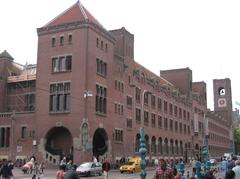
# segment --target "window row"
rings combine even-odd
[[[56,47],[57,45],[57,39],[54,35],[51,40],[51,45],[52,47]],[[65,38],[64,35],[61,35],[59,38],[59,45],[62,46],[63,46],[65,42]],[[66,43],[70,45],[71,43],[72,45],[72,41],[73,39],[72,34],[68,34],[66,38],[67,38],[67,42]]]
[[[164,127],[165,130],[169,130],[182,133],[186,134],[190,134],[190,126],[186,124],[182,124],[181,122],[175,121],[175,123],[173,119],[169,119],[165,117],[164,120],[162,116],[157,115],[153,113],[151,113],[151,117],[148,111],[144,111],[143,115],[144,119],[144,125],[149,126],[151,119],[151,125],[154,129],[157,125],[158,128],[160,128]],[[136,122],[137,124],[141,124],[141,109],[137,108],[136,108]],[[157,120],[156,118],[157,116]],[[174,127],[175,125],[175,129]]]
[[[107,76],[107,63],[97,58],[96,60],[97,66],[97,74],[98,74],[105,77]]]
[[[121,115],[123,115],[124,111],[123,113],[123,104],[115,103],[115,113]]]
[[[122,81],[116,80],[115,81],[115,89],[121,92],[124,92],[124,83]]]
[[[104,52],[108,52],[108,44],[106,43],[103,42],[105,41],[98,39],[100,38],[96,38],[96,47],[100,49],[106,51]]]
[[[34,111],[35,109],[35,94],[33,93],[28,93],[30,94],[25,94],[25,105],[24,110],[27,111]]]
[[[70,82],[62,82],[58,83],[50,84],[50,100],[49,111],[52,112],[69,112],[70,108]]]
[[[115,142],[123,142],[123,130],[121,129],[115,129],[114,136],[114,138]]]
[[[52,72],[54,73],[58,72],[62,72],[71,71],[72,67],[72,56],[70,55],[66,56],[62,56],[54,57],[52,59]]]
[[[96,87],[96,112],[99,114],[106,114],[107,112],[107,88],[97,84]]]
[[[182,119],[190,121],[190,113],[183,109],[166,101],[167,100],[162,100],[161,98],[157,97],[154,95],[150,93],[145,93],[147,92],[143,93],[143,99],[144,105],[148,106],[151,105],[151,108],[155,109],[156,107],[158,111],[164,111],[164,113],[177,117],[181,119]],[[141,103],[141,91],[140,89],[136,87],[135,95],[136,103]]]

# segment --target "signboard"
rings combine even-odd
[[[22,152],[22,146],[17,146],[17,153]]]

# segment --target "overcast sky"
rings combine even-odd
[[[240,100],[240,79],[239,70],[240,48],[240,1],[212,0],[147,0],[149,1],[137,0],[81,0],[82,3],[103,26],[108,30],[124,27],[135,36],[135,61],[136,61],[158,75],[160,70],[172,69],[189,67],[193,73],[193,81],[205,81],[207,84],[208,107],[213,110],[213,98],[212,79],[230,78],[232,83],[232,90],[233,106],[240,108],[240,106],[236,106],[235,102]],[[28,63],[36,63],[37,57],[37,37],[36,28],[41,27],[68,8],[78,1],[74,0],[2,0],[0,3],[0,52],[6,49],[14,58],[16,62],[23,64]]]

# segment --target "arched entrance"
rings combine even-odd
[[[108,140],[108,137],[106,131],[102,128],[98,128],[95,132],[93,138],[93,155],[97,157],[98,159],[98,157],[103,155],[107,152],[108,148],[107,144]]]
[[[66,156],[68,160],[71,159],[72,161],[73,157],[73,141],[72,136],[68,129],[64,127],[52,127],[54,128],[50,129],[46,135],[46,139],[45,150],[51,154],[54,155],[59,155],[61,159],[64,156]]]

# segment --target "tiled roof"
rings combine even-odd
[[[77,3],[76,3],[72,6],[59,15],[51,21],[44,26],[45,27],[58,25],[72,22],[83,21],[90,21],[99,26],[103,28],[104,28],[94,17],[81,3],[79,0]]]
[[[0,58],[7,58],[13,60],[14,58],[5,50],[0,54]]]

